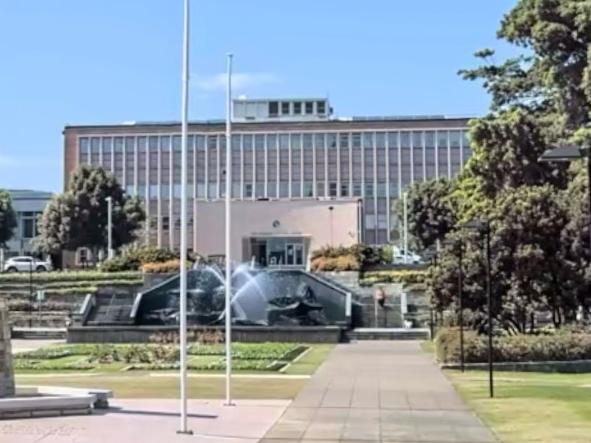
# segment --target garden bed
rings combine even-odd
[[[16,354],[14,358],[15,369],[20,372],[80,370],[78,371],[97,370],[103,371],[126,370],[174,370],[179,368],[179,346],[167,344],[74,344],[72,345],[56,345],[29,352]],[[240,371],[278,371],[294,360],[309,348],[305,345],[290,343],[234,343],[232,347],[233,369]],[[221,371],[225,369],[225,347],[219,344],[193,344],[188,349],[188,369],[198,371]]]

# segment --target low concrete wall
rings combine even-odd
[[[503,371],[530,372],[557,373],[586,373],[591,372],[591,360],[577,360],[573,361],[552,361],[530,362],[496,362],[493,364],[494,370]],[[488,370],[488,363],[465,363],[465,369],[470,370]],[[444,369],[454,369],[458,370],[461,368],[459,363],[450,363],[440,365]]]
[[[313,343],[337,343],[341,341],[343,335],[342,328],[334,326],[322,327],[270,327],[248,326],[233,326],[232,331],[232,340],[238,342],[290,342]],[[148,342],[151,336],[160,333],[172,333],[178,331],[178,326],[75,326],[68,329],[67,339],[68,343],[135,343]],[[223,333],[224,327],[190,327],[189,331],[213,331],[218,330]]]

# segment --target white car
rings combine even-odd
[[[14,257],[7,259],[3,267],[3,271],[8,272],[46,272],[52,270],[52,266],[50,262],[38,259],[33,257],[27,256],[22,256],[20,257]]]
[[[396,247],[395,247],[393,251],[393,257],[392,262],[397,265],[404,264],[422,264],[423,262],[422,258],[418,255],[409,250],[405,255],[405,251]]]

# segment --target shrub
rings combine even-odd
[[[176,259],[160,263],[146,263],[142,265],[141,270],[145,273],[170,273],[177,272],[180,267],[180,261]]]
[[[360,284],[364,286],[369,286],[381,283],[398,283],[407,284],[424,283],[427,276],[427,271],[423,270],[412,270],[398,269],[396,270],[371,271],[364,273],[360,280]]]
[[[31,275],[32,282],[36,284],[71,282],[83,282],[110,281],[114,284],[121,280],[137,280],[141,279],[141,274],[136,271],[131,271],[112,273],[108,273],[97,271],[80,271],[68,272],[53,272],[35,273]],[[0,285],[4,286],[5,284],[22,283],[29,284],[29,273],[0,273]]]
[[[591,359],[591,333],[566,330],[560,330],[553,334],[546,334],[538,335],[522,334],[510,336],[494,336],[493,341],[493,353],[494,361],[501,362],[528,362],[551,361],[571,361],[585,359]],[[444,363],[457,363],[460,359],[459,329],[455,328],[442,328],[436,338],[437,359]],[[480,363],[488,361],[488,338],[484,335],[479,335],[473,331],[465,331],[464,338],[464,354],[466,363]]]
[[[144,246],[132,245],[123,249],[121,255],[105,261],[100,266],[100,270],[104,272],[116,272],[134,270],[138,270],[144,265],[150,263],[164,263],[179,259],[178,253],[164,249],[159,248],[152,246]]]
[[[334,257],[318,257],[312,260],[311,265],[312,270],[317,272],[320,271],[358,271],[361,266],[355,256],[350,254]]]

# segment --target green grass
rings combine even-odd
[[[18,383],[40,385],[47,384],[77,387],[93,387],[113,390],[117,398],[176,398],[178,394],[178,379],[175,371],[121,371],[127,364],[119,362],[107,365],[101,365],[99,370],[68,372],[59,370],[27,371],[17,370],[16,378]],[[275,372],[264,378],[244,378],[238,377],[233,380],[233,394],[236,399],[293,399],[306,382],[306,378],[298,378],[282,377],[282,373]],[[188,387],[190,398],[223,398],[225,394],[225,381],[220,375],[224,371],[190,371]],[[332,350],[334,345],[312,344],[306,346],[310,349],[283,372],[288,375],[312,375]],[[219,360],[219,356],[211,355],[190,355],[190,361]],[[247,375],[258,371],[236,371],[237,375]],[[85,351],[84,346],[78,346],[77,353]],[[61,357],[66,359],[81,358],[78,356]],[[54,363],[60,359],[45,360]],[[191,374],[198,374],[198,377],[191,377]]]
[[[488,398],[488,373],[484,371],[470,371],[463,374],[458,371],[446,371],[453,384],[467,403],[499,437],[505,443],[588,443],[591,439],[591,387],[583,387],[591,384],[591,374],[558,374],[507,372],[495,372],[495,399]]]
[[[293,375],[310,375],[316,372],[317,369],[320,365],[327,357],[334,347],[334,345],[328,344],[314,344],[309,347],[308,351],[295,361],[290,364],[282,373]]]

